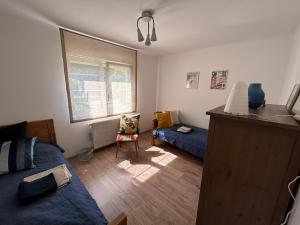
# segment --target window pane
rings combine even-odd
[[[113,114],[117,114],[125,112],[129,112],[133,111],[132,96],[132,70],[130,66],[121,65],[115,64],[108,64],[108,79],[111,90],[111,93],[109,94],[108,103],[108,107],[112,115]]]
[[[69,65],[69,79],[71,100],[72,104],[73,118],[75,120],[90,118],[102,117],[107,116],[106,91],[105,77],[104,72],[104,68],[101,68],[101,64],[89,64],[86,62],[81,62],[71,61]]]
[[[120,46],[65,30],[60,29],[62,45],[65,74],[67,82],[66,83],[68,95],[68,99],[70,114],[70,121],[75,122],[84,120],[88,120],[115,115],[122,113],[132,112],[136,110],[136,63],[137,51],[123,46]]]

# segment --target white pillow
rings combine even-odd
[[[179,124],[180,123],[179,116],[179,111],[170,111],[171,118],[172,124]]]

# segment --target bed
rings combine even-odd
[[[208,134],[208,130],[206,129],[201,128],[193,126],[182,124],[174,124],[172,128],[157,128],[157,121],[155,118],[153,121],[153,125],[152,136],[153,134],[152,144],[155,145],[155,140],[158,138],[185,151],[190,153],[195,156],[201,159],[204,159],[205,152],[207,141]],[[192,128],[192,132],[184,134],[177,131],[177,129],[182,126],[186,126]]]
[[[0,175],[0,185],[1,189],[0,196],[0,220],[2,225],[72,225],[127,225],[127,220],[126,215],[122,213],[113,220],[110,224],[106,219],[94,200],[89,194],[69,164],[63,156],[61,148],[56,145],[55,130],[54,132],[53,120],[44,120],[42,121],[28,122],[26,136],[29,137],[37,136],[39,142],[35,144],[34,155],[34,160],[35,168],[5,175]],[[22,179],[27,176],[49,169],[62,163],[66,164],[72,175],[71,184],[59,189],[55,192],[39,199],[27,205],[21,205],[17,198],[18,186]]]

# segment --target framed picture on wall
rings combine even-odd
[[[200,72],[189,72],[187,73],[186,88],[189,89],[198,89],[199,78]]]
[[[300,94],[300,84],[295,84],[297,85],[294,85],[293,89],[290,95],[286,105],[287,110],[291,113],[292,113],[292,109],[297,99]]]
[[[211,80],[210,88],[213,89],[225,89],[226,87],[227,82],[228,70],[223,70],[225,71],[212,71]]]

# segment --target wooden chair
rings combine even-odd
[[[121,143],[124,142],[134,142],[135,146],[136,156],[137,159],[138,157],[138,151],[139,147],[138,143],[139,133],[139,123],[140,115],[139,113],[135,113],[131,115],[121,115],[120,128],[118,133],[116,137],[117,148],[116,153],[116,157],[117,159],[118,152],[121,147]]]
[[[118,152],[121,147],[121,143],[124,142],[134,142],[135,144],[136,156],[138,159],[138,148],[139,150],[138,140],[139,134],[133,134],[129,135],[123,134],[117,134],[116,139],[117,146],[116,155],[116,159],[117,157]]]

